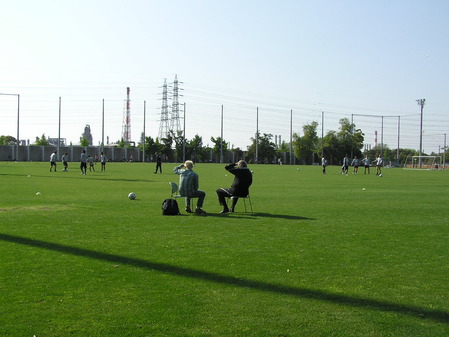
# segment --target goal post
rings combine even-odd
[[[421,169],[434,170],[443,169],[442,161],[441,156],[421,156],[417,155],[419,156],[407,156],[404,166],[404,168],[411,169]]]

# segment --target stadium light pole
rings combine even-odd
[[[422,145],[423,127],[423,108],[425,103],[425,99],[419,99],[415,101],[417,102],[417,103],[420,107],[420,141],[419,160],[419,166],[421,169],[422,165],[422,159],[421,161],[422,153]]]
[[[16,161],[18,161],[19,155],[19,145],[20,141],[19,138],[20,120],[20,94],[14,94],[4,93],[0,93],[0,95],[5,96],[17,96],[18,101],[17,112],[17,130],[16,149]]]
[[[292,141],[293,141],[292,136],[293,132],[292,119],[293,119],[292,117],[293,113],[291,108],[290,115],[290,139],[289,156],[289,161],[291,166],[293,163],[293,151],[292,146],[293,148]]]
[[[324,155],[324,111],[322,111],[321,114],[321,146],[321,156],[323,159]]]
[[[144,111],[143,128],[143,150],[142,161],[144,164],[145,160],[145,141],[146,133],[145,135],[146,128],[145,130],[146,122],[146,102],[144,99],[144,108],[143,113]]]
[[[255,163],[258,164],[258,152],[259,134],[259,126],[258,128],[259,120],[259,110],[257,106],[256,113],[256,141],[255,158]]]
[[[400,116],[396,116],[398,117],[398,129],[397,127],[398,132],[397,147],[397,164],[399,167],[400,161]]]
[[[59,97],[59,113],[58,130],[58,136],[57,153],[58,158],[60,158],[60,146],[61,128],[61,97]]]
[[[185,162],[186,158],[186,132],[185,134],[186,128],[186,104],[184,101],[183,106],[183,162]]]
[[[105,103],[103,98],[102,101],[102,135],[101,148],[101,152],[105,151],[104,150],[104,117]]]
[[[447,168],[446,167],[446,152],[447,148],[446,143],[446,132],[444,135],[444,145],[443,160],[443,169]]]
[[[221,131],[220,148],[220,163],[223,163],[223,111],[224,109],[222,104],[221,106]]]

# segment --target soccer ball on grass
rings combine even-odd
[[[132,192],[130,194],[129,192],[128,198],[131,200],[135,200],[136,198],[136,194]]]

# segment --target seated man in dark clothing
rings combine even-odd
[[[230,164],[225,167],[227,171],[234,175],[234,180],[232,184],[231,188],[220,188],[216,190],[216,193],[220,204],[223,208],[222,213],[234,212],[234,208],[238,201],[238,197],[247,197],[249,193],[249,188],[252,183],[252,173],[247,166],[247,162],[241,159],[238,163],[234,164]],[[230,209],[228,207],[225,198],[229,198],[232,197],[232,205]]]

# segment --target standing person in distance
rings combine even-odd
[[[364,159],[362,161],[364,165],[364,174],[366,174],[367,170],[369,175],[370,173],[370,160],[367,155],[366,155]]]
[[[381,171],[383,164],[383,159],[381,154],[380,153],[376,161],[376,175],[381,175]]]
[[[105,152],[101,152],[100,158],[101,166],[101,171],[105,171],[106,161],[107,163],[107,158],[105,154],[103,153]]]
[[[202,208],[206,194],[204,191],[199,190],[199,178],[197,173],[193,171],[193,162],[188,159],[185,163],[178,166],[173,169],[174,173],[180,175],[179,186],[179,191],[180,195],[185,197],[186,212],[192,213],[190,205],[190,198],[198,198],[197,205],[195,211],[196,214],[202,214],[206,213]]]
[[[353,174],[358,174],[359,160],[357,157],[358,156],[355,156],[352,162],[353,170]]]
[[[158,171],[159,169],[161,174],[162,174],[162,156],[157,152],[155,153],[156,157],[156,169],[154,173],[156,174]]]
[[[68,172],[68,154],[69,153],[65,152],[61,159],[64,167],[63,171],[66,172]]]
[[[343,159],[342,166],[342,174],[344,174],[348,175],[349,159],[347,154]]]
[[[94,162],[94,158],[89,155],[88,154],[89,169],[91,173],[93,169],[94,173],[95,171]]]
[[[220,188],[216,190],[217,198],[218,196],[219,203],[223,208],[222,213],[234,212],[235,207],[238,201],[238,197],[247,197],[249,193],[249,188],[252,183],[252,173],[247,166],[246,161],[240,160],[239,162],[230,164],[224,167],[228,172],[234,175],[234,179],[231,188]],[[225,198],[229,198],[232,197],[232,204],[230,210],[228,207]]]
[[[56,166],[57,168],[56,159],[56,155],[57,151],[55,151],[51,154],[50,159],[51,168],[50,166],[50,172],[52,172],[52,168],[54,167],[54,172],[56,172]]]
[[[81,154],[80,161],[80,165],[81,173],[82,175],[86,175],[87,169],[87,165],[88,157],[86,153],[86,150],[83,150]]]
[[[327,160],[325,156],[323,156],[321,160],[322,168],[322,174],[326,174],[326,167],[328,163]]]

